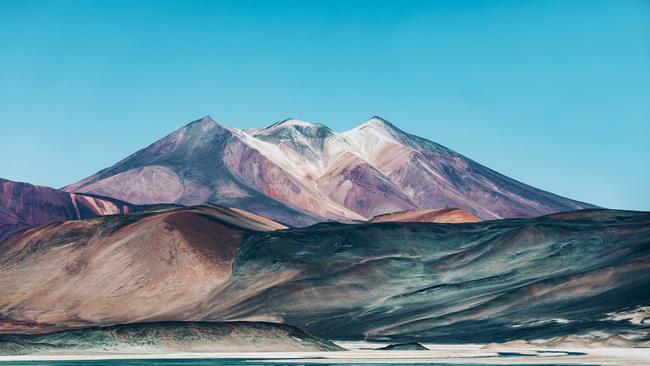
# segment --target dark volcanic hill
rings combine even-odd
[[[421,350],[427,350],[429,349],[425,347],[419,343],[415,342],[412,343],[394,344],[393,344],[383,347],[377,349],[380,350],[402,350],[406,351]]]
[[[81,181],[65,187],[67,191],[99,194],[138,204],[167,203],[194,205],[208,202],[247,210],[292,226],[303,226],[321,221],[364,221],[374,216],[397,211],[433,209],[455,207],[468,211],[482,219],[537,216],[557,212],[593,207],[588,204],[567,199],[529,186],[504,176],[434,142],[406,133],[378,116],[347,132],[338,133],[323,125],[291,119],[276,123],[267,128],[240,130],[223,126],[206,117],[191,123],[117,163]]]
[[[0,240],[25,229],[57,221],[85,219],[105,215],[130,213],[145,208],[145,206],[134,205],[115,199],[88,194],[80,194],[70,193],[47,187],[12,181],[0,178]]]
[[[459,224],[405,223],[321,224],[301,229],[278,230],[233,211],[210,206],[164,210],[52,224],[25,232],[0,243],[0,330],[4,332],[39,332],[84,326],[176,320],[207,321],[270,321],[287,323],[328,338],[456,342],[541,338],[597,331],[619,334],[634,333],[648,336],[649,325],[634,320],[650,301],[650,294],[646,289],[650,276],[650,213],[606,210],[589,210],[529,219],[515,219]]]
[[[221,323],[199,322],[160,322],[119,325],[108,327],[98,327],[76,330],[72,330],[40,335],[0,335],[0,355],[76,355],[87,353],[136,354],[182,352],[246,352],[337,351],[342,349],[329,341],[307,334],[296,328],[281,324],[258,322],[231,322]]]

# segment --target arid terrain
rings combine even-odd
[[[191,123],[115,164],[81,181],[58,189],[0,180],[0,360],[149,357],[158,358],[233,358],[230,352],[271,362],[310,363],[326,358],[330,362],[444,362],[639,365],[649,343],[650,212],[603,209],[542,191],[504,176],[438,144],[406,133],[378,116],[342,134],[323,126],[290,118],[261,129],[226,128],[207,117]]]
[[[500,342],[518,338],[531,339],[602,331],[641,339],[649,337],[646,322],[628,320],[625,314],[650,301],[645,288],[650,272],[648,241],[650,234],[650,214],[630,211],[592,210],[528,219],[513,219],[460,224],[405,223],[394,222],[359,224],[325,223],[306,228],[277,230],[276,226],[229,209],[209,206],[156,210],[45,225],[11,237],[0,244],[0,314],[4,333],[26,332],[33,333],[88,326],[157,321],[267,321],[287,323],[329,339],[360,339],[443,342]]]

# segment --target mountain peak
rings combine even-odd
[[[265,128],[240,130],[236,128],[220,126],[208,115],[176,131],[108,168],[67,188],[71,191],[101,194],[136,203],[221,203],[262,214],[283,222],[312,223],[316,220],[349,220],[357,217],[364,218],[392,211],[446,207],[460,207],[483,219],[510,217],[528,217],[591,206],[535,189],[501,175],[453,151],[426,139],[404,132],[380,116],[373,116],[362,124],[349,131],[338,133],[320,124],[289,118]]]
[[[234,129],[221,124],[213,119],[211,116],[207,115],[199,119],[192,121],[182,128],[188,131],[192,131],[195,133],[201,133],[206,132],[213,129],[222,130],[232,131]]]
[[[249,133],[258,138],[265,140],[291,140],[301,136],[307,138],[325,138],[332,135],[333,131],[323,124],[305,121],[293,118],[289,118],[275,123],[265,128],[249,130]]]
[[[193,121],[187,124],[186,127],[197,125],[208,125],[217,124],[217,122],[209,115],[207,115],[203,117]]]
[[[280,127],[306,127],[310,128],[317,127],[315,128],[323,127],[327,127],[318,123],[314,123],[302,120],[295,118],[289,118],[275,123],[265,128],[266,130],[273,129]]]
[[[376,136],[382,136],[383,139],[393,140],[401,143],[402,140],[407,134],[385,119],[376,115],[352,129],[343,133],[345,135],[353,139],[364,139],[371,135]]]
[[[387,120],[382,117],[377,115],[373,115],[369,120],[369,121],[371,120],[375,120],[380,121],[384,123],[390,123]]]
[[[385,119],[379,116],[375,115],[365,122],[359,125],[356,129],[368,128],[368,127],[384,131],[389,131],[401,132],[401,130],[391,123]]]

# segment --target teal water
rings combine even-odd
[[[420,363],[415,364],[393,363],[306,363],[259,362],[254,360],[235,360],[213,359],[135,359],[129,360],[125,359],[123,360],[86,360],[64,361],[14,361],[0,362],[0,366],[24,366],[28,365],[49,366],[206,366],[210,365],[221,366],[499,366],[504,364],[492,363],[479,364],[475,363]],[[567,364],[557,363],[559,364],[544,364],[508,365],[511,366],[570,366]]]

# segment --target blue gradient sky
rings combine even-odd
[[[608,207],[650,210],[650,2],[646,1],[336,1],[49,1],[1,0],[0,9],[0,177],[58,187],[71,183],[111,164],[194,119],[207,114],[225,124],[240,127],[261,127],[291,116],[325,124],[337,130],[348,130],[373,115],[381,115],[406,131],[434,140],[515,179],[562,195]]]

